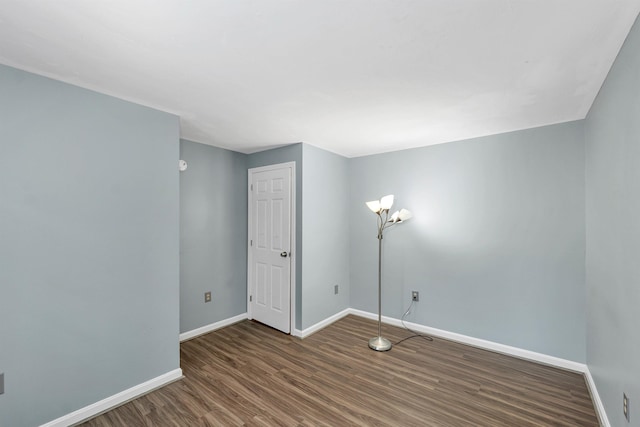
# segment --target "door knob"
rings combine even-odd
[[[280,256],[283,257],[287,257],[288,255],[289,254],[285,251],[281,252]]]

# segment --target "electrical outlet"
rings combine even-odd
[[[205,303],[211,302],[211,292],[209,291],[210,292],[205,292],[204,297],[205,297],[204,300]]]
[[[419,292],[417,291],[412,291],[411,296],[412,294],[412,301],[418,302],[419,300]]]
[[[4,373],[0,373],[0,395],[4,394]]]
[[[629,421],[630,423],[629,403],[629,400],[625,393],[623,393],[623,413],[628,423]]]
[[[339,292],[339,285],[336,284],[334,287],[334,294],[336,294],[336,296]]]

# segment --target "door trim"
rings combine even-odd
[[[251,245],[253,210],[251,195],[252,196],[251,186],[252,180],[252,174],[276,169],[289,168],[291,172],[290,199],[291,210],[290,257],[290,320],[289,335],[295,335],[296,327],[296,262],[297,258],[296,243],[296,162],[286,162],[282,163],[248,169],[248,178],[247,193],[248,207],[247,236],[247,292],[246,296],[247,314],[247,319],[253,319],[251,303],[249,300],[251,294],[252,274],[252,254]]]

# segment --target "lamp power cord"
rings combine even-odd
[[[405,323],[405,319],[411,312],[413,308],[415,303],[412,298],[412,300],[408,308],[404,313],[401,318],[401,322],[403,327],[409,332],[413,334],[413,335],[404,338],[398,341],[394,345],[396,346],[401,343],[407,340],[414,338],[422,338],[428,341],[433,341],[432,337],[413,330],[408,327]]]

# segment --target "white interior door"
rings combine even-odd
[[[249,171],[250,180],[249,199],[250,206],[249,233],[249,269],[248,273],[249,283],[248,289],[249,293],[248,311],[249,317],[286,333],[291,332],[291,287],[292,187],[292,165],[276,165],[272,167],[253,169]]]

